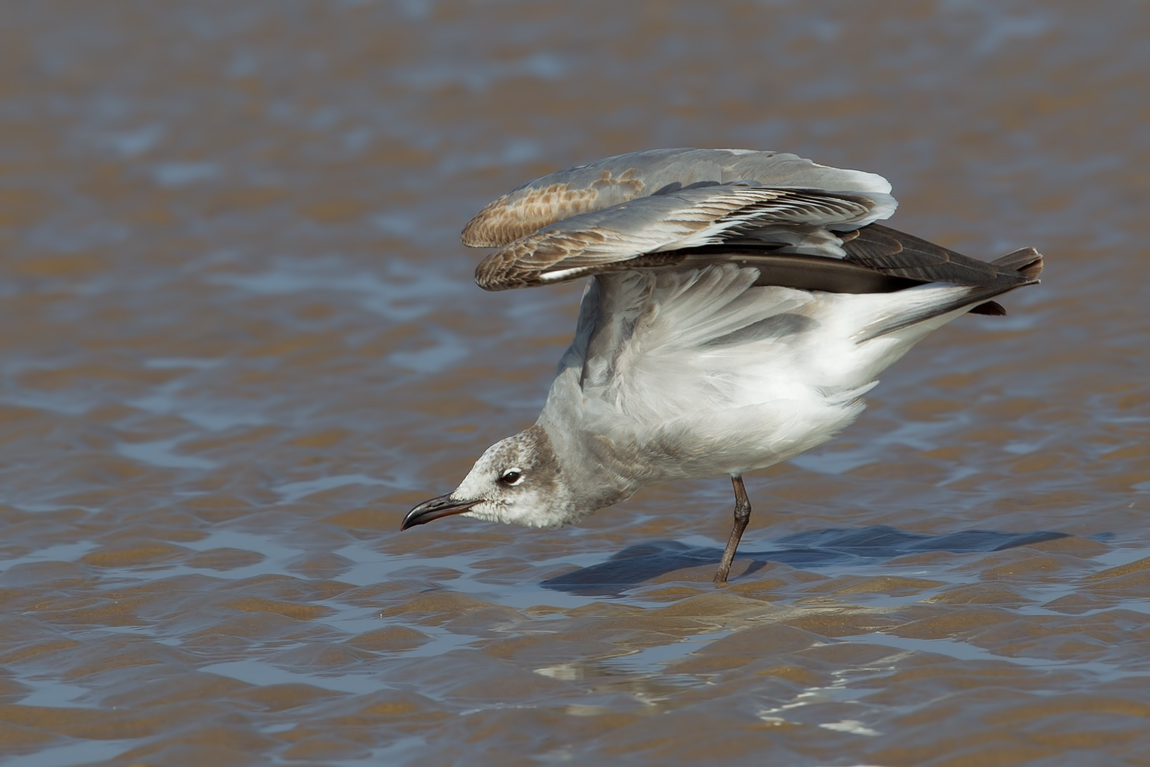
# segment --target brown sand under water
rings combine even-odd
[[[1150,765],[1150,260],[1144,250],[1150,152],[1150,18],[1141,4],[1052,2],[728,3],[331,2],[0,3],[0,530],[0,762],[7,765],[459,764]],[[572,326],[579,285],[488,295],[470,284],[479,255],[458,245],[458,230],[486,201],[535,175],[627,150],[680,145],[770,148],[888,175],[903,203],[894,225],[983,258],[1035,244],[1049,257],[1043,285],[1007,296],[1008,318],[967,317],[939,332],[886,374],[866,414],[835,443],[747,481],[756,510],[728,589],[708,583],[729,525],[729,482],[721,479],[656,487],[571,529],[537,532],[456,518],[400,534],[399,519],[416,502],[451,489],[487,445],[533,421]]]

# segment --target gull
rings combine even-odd
[[[1038,281],[1043,256],[1027,247],[985,263],[877,223],[890,217],[897,207],[887,180],[876,174],[823,166],[791,154],[752,150],[664,149],[620,155],[535,179],[494,200],[467,224],[461,237],[466,246],[498,248],[478,265],[475,282],[487,291],[536,286],[587,278],[574,338],[562,359],[537,423],[489,447],[454,491],[418,505],[403,518],[402,530],[453,514],[536,527],[559,527],[630,498],[644,486],[677,479],[730,476],[734,492],[733,526],[713,582],[725,584],[752,510],[742,475],[788,460],[829,440],[858,416],[878,375],[929,333],[965,313],[1005,314],[993,297]]]

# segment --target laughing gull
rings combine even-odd
[[[893,215],[897,205],[888,182],[876,174],[826,167],[790,154],[745,150],[664,149],[622,155],[538,178],[487,205],[462,231],[464,245],[499,248],[478,266],[475,282],[487,291],[536,286],[588,277],[573,341],[564,355],[537,423],[491,446],[452,493],[422,503],[405,515],[402,530],[453,514],[536,527],[558,527],[629,498],[645,486],[674,479],[731,476],[735,495],[734,525],[713,581],[725,583],[752,509],[741,475],[785,461],[830,439],[858,416],[878,375],[929,333],[965,313],[1005,314],[993,297],[1038,281],[1043,256],[1027,247],[985,263],[876,223]]]

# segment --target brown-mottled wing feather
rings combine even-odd
[[[1021,249],[988,264],[874,222],[889,217],[897,205],[884,178],[873,174],[831,168],[788,154],[742,150],[663,149],[616,156],[533,180],[486,206],[464,229],[463,242],[471,246],[502,246],[479,265],[475,280],[484,289],[495,290],[564,281],[594,274],[643,268],[701,268],[713,263],[734,263],[759,269],[758,284],[847,293],[890,292],[933,281],[975,287],[987,298],[1037,280],[1042,257],[1031,249]],[[982,313],[1003,313],[1001,306],[989,300],[973,310]]]
[[[734,241],[754,243],[759,249],[791,244],[795,232],[804,232],[814,252],[841,256],[840,239],[829,230],[849,230],[889,215],[894,209],[893,199],[884,194],[861,195],[824,192],[819,190],[763,188],[744,183],[696,186],[671,193],[640,198],[603,210],[570,217],[517,240],[490,255],[477,269],[476,280],[483,289],[496,290],[561,281],[595,273],[639,266],[635,259],[644,258],[643,265],[664,264],[672,251]]]
[[[463,244],[473,247],[497,247],[507,245],[544,227],[570,217],[609,208],[636,198],[678,191],[699,184],[724,184],[741,181],[778,188],[812,188],[851,193],[889,193],[890,185],[881,177],[870,173],[826,167],[791,154],[762,151],[710,149],[659,149],[611,157],[535,179],[502,196],[488,205],[467,224],[462,233]]]

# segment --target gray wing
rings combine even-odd
[[[722,244],[743,244],[760,249],[796,249],[804,254],[843,258],[842,239],[832,232],[853,230],[892,214],[897,204],[888,193],[847,193],[808,188],[761,187],[754,182],[741,181],[722,184],[702,183],[687,188],[634,199],[607,208],[568,217],[516,240],[487,257],[476,271],[476,281],[483,289],[494,290],[563,281],[598,272],[668,264],[678,259],[676,252]]]
[[[1035,260],[1033,251],[1018,251],[1020,264],[979,261],[873,222],[890,217],[897,206],[887,181],[876,174],[825,167],[790,154],[744,150],[663,149],[622,155],[549,175],[526,184],[489,204],[464,228],[463,243],[473,246],[504,246],[484,260],[476,271],[476,283],[489,291],[563,281],[594,274],[660,267],[699,268],[718,262],[758,268],[758,284],[847,293],[891,292],[929,281],[1002,289],[1032,280],[1021,262]],[[1002,309],[991,301],[975,311],[998,314]]]
[[[891,185],[883,178],[874,174],[822,166],[792,154],[763,151],[726,149],[660,149],[621,155],[545,176],[527,183],[489,204],[466,225],[461,236],[464,244],[473,247],[496,247],[506,245],[539,229],[569,217],[612,207],[637,198],[678,191],[699,184],[725,184],[742,181],[768,187],[817,189],[842,192],[889,194]]]

